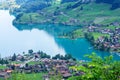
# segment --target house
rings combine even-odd
[[[64,79],[66,79],[72,76],[72,74],[68,73],[66,73],[62,75]]]
[[[10,77],[10,76],[11,75],[6,72],[0,72],[0,79],[6,79]]]
[[[45,80],[49,80],[50,76],[49,78],[49,75],[44,75],[43,78]]]
[[[29,74],[32,73],[32,68],[30,67],[25,67],[24,70],[24,72]]]

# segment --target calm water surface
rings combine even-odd
[[[14,18],[14,16],[10,15],[9,12],[10,11],[0,10],[0,53],[2,57],[4,57],[12,55],[15,53],[18,54],[22,54],[24,52],[28,53],[26,52],[30,49],[33,49],[34,51],[35,52],[40,50],[46,52],[48,54],[53,55],[51,56],[58,54],[58,53],[63,54],[63,55],[68,53],[71,54],[78,59],[87,59],[83,57],[85,54],[89,54],[93,52],[95,52],[99,55],[103,57],[106,56],[110,55],[110,53],[98,51],[93,49],[89,42],[82,38],[80,39],[73,40],[62,38],[57,37],[62,35],[62,34],[71,32],[73,30],[77,29],[77,27],[73,27],[60,25],[47,24],[35,25],[15,25],[13,26],[12,22]],[[118,55],[114,54],[114,59],[119,60],[120,60],[120,57]]]

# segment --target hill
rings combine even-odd
[[[111,9],[112,4],[110,3],[102,2],[91,0],[74,0],[76,1],[70,0],[71,1],[67,0],[60,1],[58,0],[54,1],[50,0],[41,0],[43,1],[36,0],[32,0],[22,5],[21,6],[19,9],[15,9],[14,12],[17,15],[15,20],[14,21],[15,24],[19,24],[36,23],[54,23],[68,25],[81,25],[98,24],[109,24],[115,22],[119,22],[120,18],[120,13],[119,8],[112,10]],[[68,1],[70,2],[67,2]]]

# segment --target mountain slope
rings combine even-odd
[[[85,0],[84,2],[80,0],[81,1],[73,1],[71,0],[71,2],[65,2],[61,4],[52,4],[52,2],[48,3],[47,2],[42,8],[39,6],[37,6],[37,2],[36,1],[38,0],[35,0],[36,3],[32,3],[30,0],[30,3],[24,4],[24,6],[20,6],[22,7],[14,12],[17,13],[17,16],[15,20],[14,21],[15,24],[19,24],[36,23],[54,23],[68,25],[81,25],[98,24],[107,24],[105,25],[115,22],[119,22],[120,20],[120,13],[119,8],[114,10],[110,10],[111,6],[112,5],[104,2],[95,3],[94,0]],[[48,5],[46,6],[45,6],[46,4]],[[26,6],[27,4],[27,8]],[[31,6],[32,4],[32,8]]]

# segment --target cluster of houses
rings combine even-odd
[[[65,80],[70,77],[73,76],[79,76],[83,74],[83,72],[80,72],[70,69],[71,66],[75,66],[77,65],[76,61],[70,60],[65,60],[55,59],[45,58],[41,58],[39,57],[35,54],[33,58],[31,60],[27,60],[30,61],[35,62],[39,62],[31,65],[27,63],[26,62],[25,60],[25,66],[24,64],[23,66],[24,63],[16,64],[11,64],[7,65],[7,69],[3,70],[0,71],[0,78],[5,78],[3,79],[10,78],[11,76],[13,70],[14,72],[14,70],[19,73],[23,73],[23,72],[27,74],[38,73],[45,73],[47,72],[48,74],[43,75],[43,79],[46,80],[50,80],[50,78],[54,76],[59,75],[61,76],[63,80]],[[21,58],[22,58],[21,54],[20,56],[19,54],[17,58],[19,62],[20,57]]]
[[[5,79],[6,80],[6,79],[11,77],[11,74],[13,70],[9,69],[3,69],[5,70],[1,69],[0,70],[0,80],[2,79],[3,80]]]
[[[75,66],[78,64],[74,61],[60,60],[47,60],[43,62],[46,64],[46,69],[47,67],[48,74],[47,74],[43,76],[44,80],[49,80],[52,76],[61,75],[62,79],[65,80],[72,76],[79,76],[83,74],[83,72],[81,72],[70,69],[71,66]]]
[[[107,34],[109,36],[104,35],[106,36],[100,36],[96,41],[95,39],[95,44],[100,44],[104,45],[105,48],[109,48],[113,51],[119,52],[120,48],[120,28],[116,28],[115,26],[115,29],[104,28],[93,26],[89,26],[87,31],[90,32],[95,32],[103,34]],[[97,45],[98,47],[100,46],[98,45]]]

